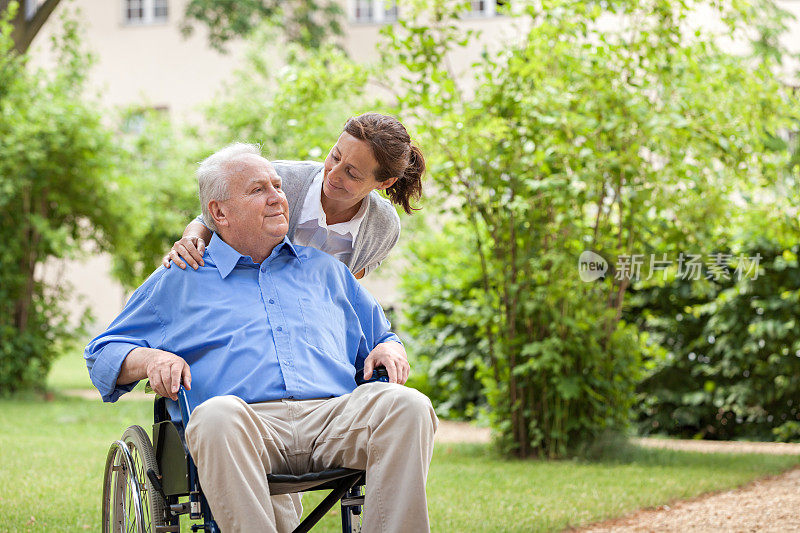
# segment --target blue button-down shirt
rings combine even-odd
[[[106,401],[114,402],[137,384],[120,385],[116,383],[122,363],[129,352],[138,347],[158,348],[182,356],[190,366],[192,382],[189,400],[195,406],[213,396],[234,394],[249,403],[285,398],[305,399],[338,396],[351,392],[355,387],[354,375],[372,349],[384,341],[400,341],[389,329],[390,325],[378,303],[355,279],[343,263],[316,249],[294,245],[285,238],[260,265],[240,254],[214,234],[204,256],[205,265],[197,269],[159,268],[133,294],[123,310],[106,331],[91,341],[84,354],[92,381]]]

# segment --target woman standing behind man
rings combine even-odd
[[[400,205],[408,215],[413,211],[411,201],[421,198],[422,178],[426,167],[422,151],[413,144],[405,127],[393,117],[376,113],[368,113],[349,119],[336,143],[331,149],[324,163],[287,161],[273,161],[273,166],[282,179],[282,187],[289,204],[289,239],[296,244],[313,247],[331,255],[345,264],[358,279],[374,270],[387,256],[398,240],[400,232],[400,220],[392,204]],[[186,227],[182,237],[163,260],[164,267],[170,268],[170,259],[183,269],[188,264],[195,269],[204,264],[202,256],[212,233],[199,217]],[[408,379],[408,361],[398,362],[396,368],[387,368],[391,381],[403,383]],[[385,191],[391,202],[380,196],[378,191]],[[370,378],[372,369],[365,368],[365,377]]]

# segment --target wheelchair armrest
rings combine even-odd
[[[178,392],[178,402],[181,414],[181,420],[184,428],[187,427],[190,414],[193,410],[183,385],[181,385]],[[166,398],[162,397],[151,388],[149,381],[145,385],[145,392],[154,394],[156,396],[155,405],[155,421],[159,422],[168,418],[165,402],[166,402]]]

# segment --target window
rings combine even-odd
[[[168,22],[168,0],[123,0],[123,19],[125,24],[134,25],[143,25]]]
[[[396,21],[398,17],[398,7],[396,1],[389,2],[383,2],[384,17],[384,21]]]
[[[126,0],[125,21],[129,23],[135,23],[143,21],[144,17],[144,11],[143,4],[144,0]]]
[[[140,135],[144,133],[149,123],[157,121],[160,115],[168,114],[169,108],[165,105],[160,105],[147,108],[133,108],[126,110],[121,123],[121,129],[123,133],[128,134]]]
[[[33,19],[37,12],[41,7],[45,0],[26,0],[19,2],[20,6],[24,6],[25,19],[29,20]],[[22,7],[19,8],[22,9]]]
[[[373,0],[355,0],[355,20],[359,22],[369,22],[373,21]]]
[[[470,10],[467,14],[475,17],[480,16],[491,17],[495,16],[501,7],[505,6],[508,0],[470,0]]]
[[[168,4],[167,0],[154,0],[154,6],[153,10],[154,14],[154,19],[161,21],[166,21],[168,16]]]
[[[354,22],[375,23],[392,22],[397,20],[398,13],[397,0],[352,0],[352,11]]]

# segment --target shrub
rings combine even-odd
[[[0,256],[0,392],[13,391],[21,387],[42,384],[54,357],[78,338],[87,315],[71,322],[63,303],[70,289],[61,278],[57,260],[76,257],[92,246],[106,248],[118,222],[119,197],[114,186],[114,151],[110,134],[103,126],[97,106],[86,100],[83,94],[89,57],[80,50],[77,25],[65,18],[62,34],[54,40],[53,47],[58,57],[57,66],[49,71],[31,68],[24,57],[14,53],[9,22],[17,5],[11,3],[11,8],[0,17],[0,177],[0,233],[3,237]]]
[[[648,359],[649,368],[646,378],[639,384],[638,425],[641,433],[660,433],[690,438],[733,439],[740,438],[789,440],[797,437],[800,417],[800,342],[796,336],[800,312],[800,269],[797,258],[800,245],[787,247],[772,239],[763,238],[739,252],[748,257],[761,256],[758,277],[716,279],[704,268],[703,279],[693,281],[676,279],[662,286],[642,288],[635,291],[626,314],[663,347],[660,355]]]

